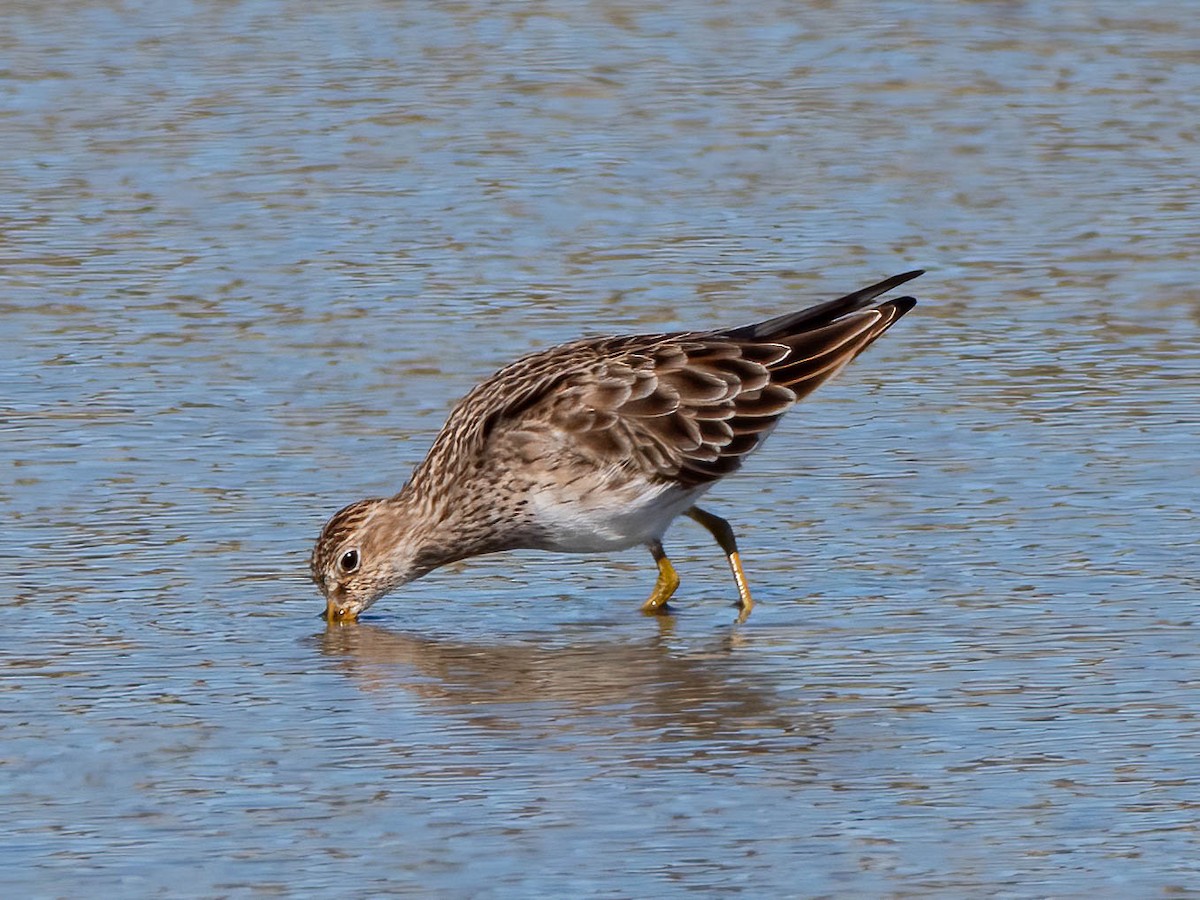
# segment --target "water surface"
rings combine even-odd
[[[1196,622],[1200,399],[1195,248],[1200,245],[1200,28],[1176,3],[764,3],[314,4],[243,0],[218,4],[9,3],[0,26],[0,492],[7,634],[0,662],[0,884],[16,895],[374,894],[643,896],[699,891],[762,895],[1143,896],[1194,889],[1200,872]],[[459,395],[516,354],[588,333],[742,324],[918,266],[920,306],[849,370],[794,412],[743,474],[715,489],[708,505],[736,523],[758,605],[746,626],[732,628],[734,587],[708,535],[685,520],[667,538],[684,581],[672,620],[635,614],[654,577],[645,553],[583,558],[519,553],[450,567],[379,603],[359,625],[325,629],[305,558],[325,516],[347,501],[397,490]]]

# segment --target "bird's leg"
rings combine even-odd
[[[660,614],[665,614],[667,600],[673,595],[679,584],[679,578],[674,568],[664,552],[661,542],[656,540],[648,543],[650,551],[658,566],[658,577],[652,593],[642,606],[642,612],[649,615]]]
[[[740,613],[736,622],[741,623],[745,621],[754,605],[740,558],[732,528],[725,519],[693,506],[686,514],[710,532],[725,553],[736,582],[739,595]]]

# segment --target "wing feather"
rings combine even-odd
[[[692,486],[710,482],[738,468],[745,457],[759,446],[789,408],[839,371],[916,304],[910,296],[869,305],[882,293],[921,273],[905,273],[836,300],[760,323],[731,330],[590,339],[563,345],[518,360],[475,388],[452,413],[421,469],[434,464],[436,457],[478,458],[487,454],[463,452],[500,432],[524,437],[526,458],[537,459],[539,434],[558,432],[557,446],[588,457],[599,469],[623,468]]]

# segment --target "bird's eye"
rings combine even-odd
[[[359,567],[360,561],[359,553],[357,549],[350,549],[343,553],[338,561],[338,567],[342,573],[349,574],[355,571]]]

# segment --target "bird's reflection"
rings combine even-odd
[[[547,642],[484,644],[409,635],[366,624],[329,628],[317,636],[321,654],[336,659],[363,691],[408,691],[446,711],[495,728],[526,726],[533,716],[561,725],[570,720],[576,726],[652,730],[656,739],[732,739],[738,744],[785,735],[804,740],[817,732],[813,718],[785,710],[778,690],[738,652],[740,639],[736,632],[703,642],[674,640],[669,618],[654,634],[634,640],[588,640],[557,645]]]

